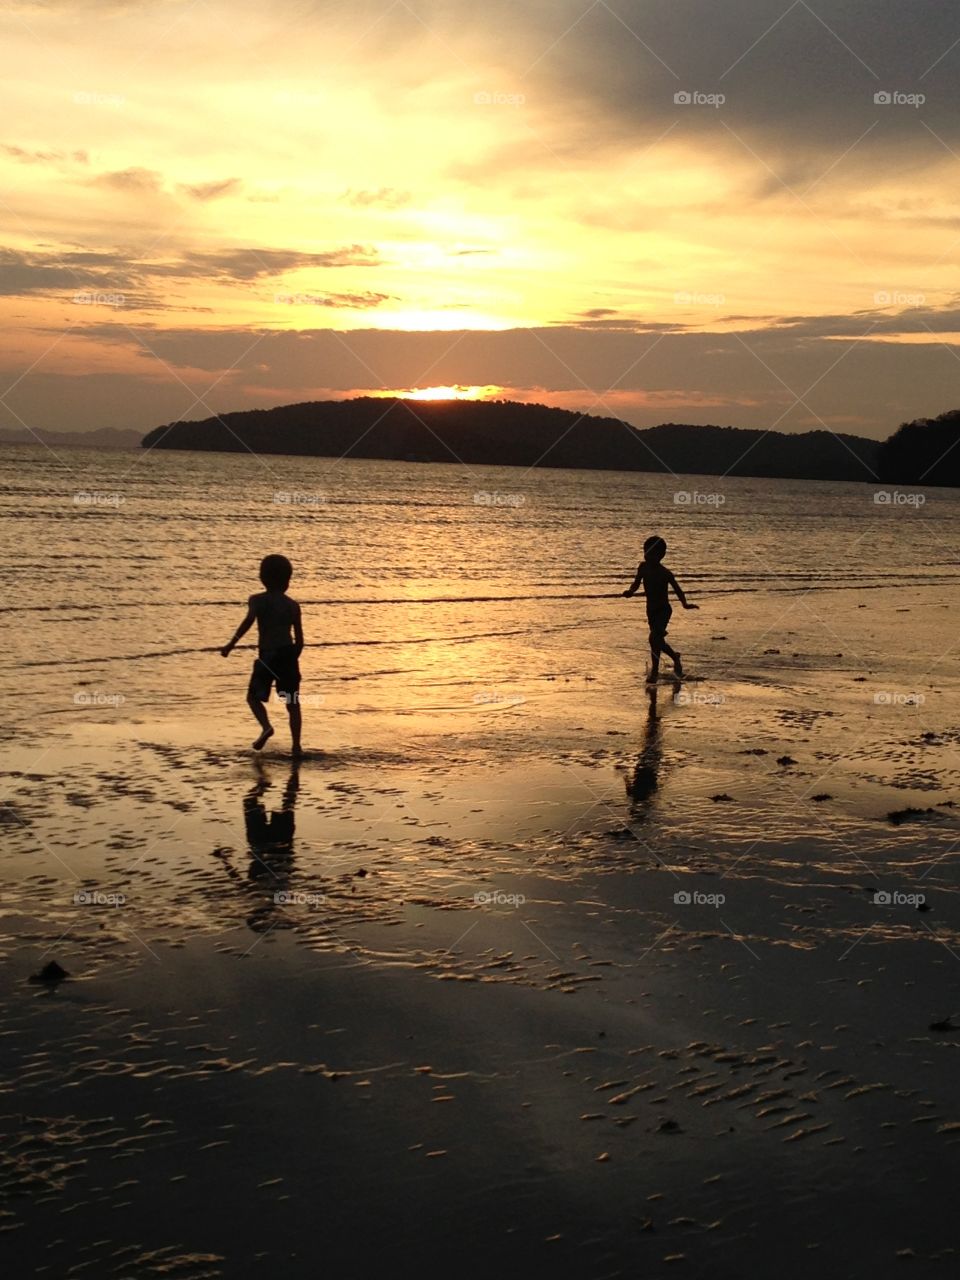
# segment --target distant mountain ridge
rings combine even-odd
[[[201,421],[179,422],[153,429],[142,440],[144,448],[363,458],[496,465],[838,480],[876,480],[879,443],[868,438],[820,430],[797,435],[754,429],[669,423],[642,430],[617,419],[588,415],[542,405],[502,401],[415,401],[359,396],[351,400],[306,402],[269,409],[228,413]]]
[[[0,444],[27,444],[66,448],[137,449],[142,443],[141,433],[131,429],[99,428],[91,431],[69,433],[39,429],[34,431],[11,429],[0,430]]]

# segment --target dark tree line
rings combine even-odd
[[[876,478],[878,444],[865,438],[816,430],[801,435],[730,427],[666,424],[642,430],[614,418],[585,415],[549,406],[502,401],[418,401],[362,397],[350,400],[306,403],[227,414],[197,422],[180,422],[154,429],[143,439],[143,447],[385,459],[531,467],[548,467],[843,480],[871,480]]]

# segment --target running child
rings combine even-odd
[[[683,677],[681,657],[666,641],[666,632],[672,613],[667,589],[672,586],[684,609],[697,609],[698,605],[689,603],[671,571],[662,562],[668,546],[662,537],[655,535],[647,538],[644,544],[644,558],[630,587],[622,593],[624,597],[632,597],[643,584],[649,625],[649,639],[652,661],[647,683],[655,683],[658,678],[661,653],[665,653],[673,662],[675,676]]]
[[[265,590],[249,597],[247,614],[232,638],[220,651],[225,658],[256,621],[258,628],[258,656],[254,662],[246,702],[263,730],[253,745],[254,750],[260,751],[274,733],[265,706],[274,685],[278,696],[286,705],[292,738],[292,755],[301,756],[302,717],[299,694],[300,674],[298,660],[304,645],[300,605],[286,594],[293,572],[292,564],[285,556],[274,554],[265,557],[261,562],[259,576]]]

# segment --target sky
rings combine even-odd
[[[541,402],[648,426],[670,421],[803,431],[820,428],[884,438],[902,422],[960,407],[960,121],[954,88],[960,71],[960,6],[945,0],[598,0],[319,0],[13,0],[0,6],[0,429],[148,428],[234,410],[362,394],[465,395]]]

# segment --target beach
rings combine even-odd
[[[694,1277],[947,1275],[957,1266],[951,1209],[960,1127],[955,1085],[960,1026],[958,666],[955,623],[960,496],[930,489],[925,503],[877,502],[870,486],[167,454],[163,457],[1,450],[6,539],[0,556],[9,638],[1,681],[12,731],[3,745],[3,995],[0,1001],[1,1251],[16,1276],[223,1277],[381,1274],[386,1258],[428,1274]],[[262,553],[288,553],[304,615],[304,760],[290,760],[284,721],[261,757],[243,698],[252,650],[217,654],[242,616]],[[668,538],[667,562],[699,609],[670,623],[690,678],[647,686],[643,603],[623,599],[648,531]],[[54,961],[67,976],[33,982]]]

